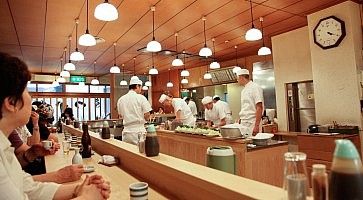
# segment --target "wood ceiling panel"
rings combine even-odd
[[[306,0],[298,2],[297,3],[282,9],[289,12],[306,16],[307,15],[315,11],[315,12],[324,8],[326,8],[336,4],[340,2],[342,2],[345,0],[321,0],[317,1]]]
[[[304,1],[302,0],[269,0],[264,2],[261,4],[268,6],[279,9],[281,9],[285,7],[287,6],[285,5],[291,5],[296,3],[299,2]]]
[[[21,45],[42,46],[44,37],[44,24],[45,8],[46,8],[45,4],[46,0],[40,0],[36,1],[30,0],[13,0],[9,1],[10,5],[13,15],[20,42],[20,46]]]
[[[39,66],[39,60],[41,63],[42,58],[42,47],[23,46],[22,46],[21,48],[22,48],[24,60],[27,64],[30,70],[32,71],[36,71],[40,72],[41,70],[41,64]]]
[[[18,57],[22,59],[22,55],[20,47],[18,45],[4,44],[0,44],[0,52],[5,52],[11,55]]]
[[[0,44],[18,44],[18,39],[17,41],[16,32],[13,23],[10,11],[9,10],[8,5],[6,0],[0,0],[0,31],[2,34],[0,38]]]

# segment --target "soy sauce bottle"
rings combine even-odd
[[[83,132],[81,141],[82,145],[82,158],[90,158],[91,156],[91,138],[88,131],[88,126],[87,122],[83,122],[82,124],[82,128]]]
[[[153,124],[150,124],[147,129],[147,132],[145,142],[145,153],[147,157],[149,157],[158,156],[159,152],[159,146],[158,139],[157,137],[155,128]]]
[[[109,125],[107,121],[105,121],[104,120],[102,129],[101,134],[101,138],[104,139],[110,139],[110,130]]]
[[[331,170],[331,174],[329,188],[329,199],[334,200],[338,200],[345,199],[354,200],[363,199],[363,169],[361,160],[358,152],[353,143],[349,140],[336,140],[335,142],[336,144],[332,166]]]

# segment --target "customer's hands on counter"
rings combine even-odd
[[[82,184],[76,187],[75,192],[76,199],[84,199],[91,200],[96,199],[94,200],[103,199],[108,199],[110,196],[111,191],[110,188],[110,183],[106,181],[101,177],[103,176],[97,175],[89,176],[87,175],[85,180],[84,180]]]

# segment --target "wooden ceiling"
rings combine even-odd
[[[96,75],[109,74],[109,69],[113,64],[113,43],[117,41],[116,60],[119,67],[124,62],[127,71],[133,70],[133,57],[136,57],[136,70],[138,74],[145,73],[151,64],[151,54],[137,50],[145,47],[152,37],[152,13],[149,6],[156,5],[155,18],[155,37],[162,45],[162,49],[175,50],[175,32],[178,32],[178,50],[197,55],[204,42],[202,16],[206,16],[206,28],[207,46],[212,47],[212,38],[215,38],[216,58],[220,61],[235,59],[234,45],[238,45],[238,58],[257,54],[258,48],[262,45],[262,41],[252,42],[245,41],[244,35],[251,26],[251,19],[248,1],[242,0],[112,0],[108,1],[117,7],[119,14],[119,19],[112,22],[105,22],[97,20],[93,15],[95,7],[104,0],[90,0],[89,29],[91,34],[105,39],[105,41],[92,47],[79,47],[86,60],[76,63],[76,71],[71,74],[93,75],[93,62],[97,59]],[[86,0],[0,0],[0,46],[0,50],[22,58],[29,66],[31,71],[37,73],[55,73],[60,71],[60,59],[68,42],[68,37],[72,35],[72,52],[75,48],[75,19],[79,18],[78,36],[84,33],[86,28]],[[343,0],[253,0],[253,14],[255,27],[260,28],[259,16],[264,18],[263,27],[266,46],[271,46],[271,36],[279,34],[307,25],[306,15],[345,1]],[[171,62],[175,56],[160,54],[155,56],[155,65],[160,71],[164,71],[171,67]],[[205,61],[196,56],[187,58],[187,68],[205,65]]]

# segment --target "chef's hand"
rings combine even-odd
[[[253,131],[252,135],[255,136],[259,131],[259,126],[257,125],[255,125]]]

